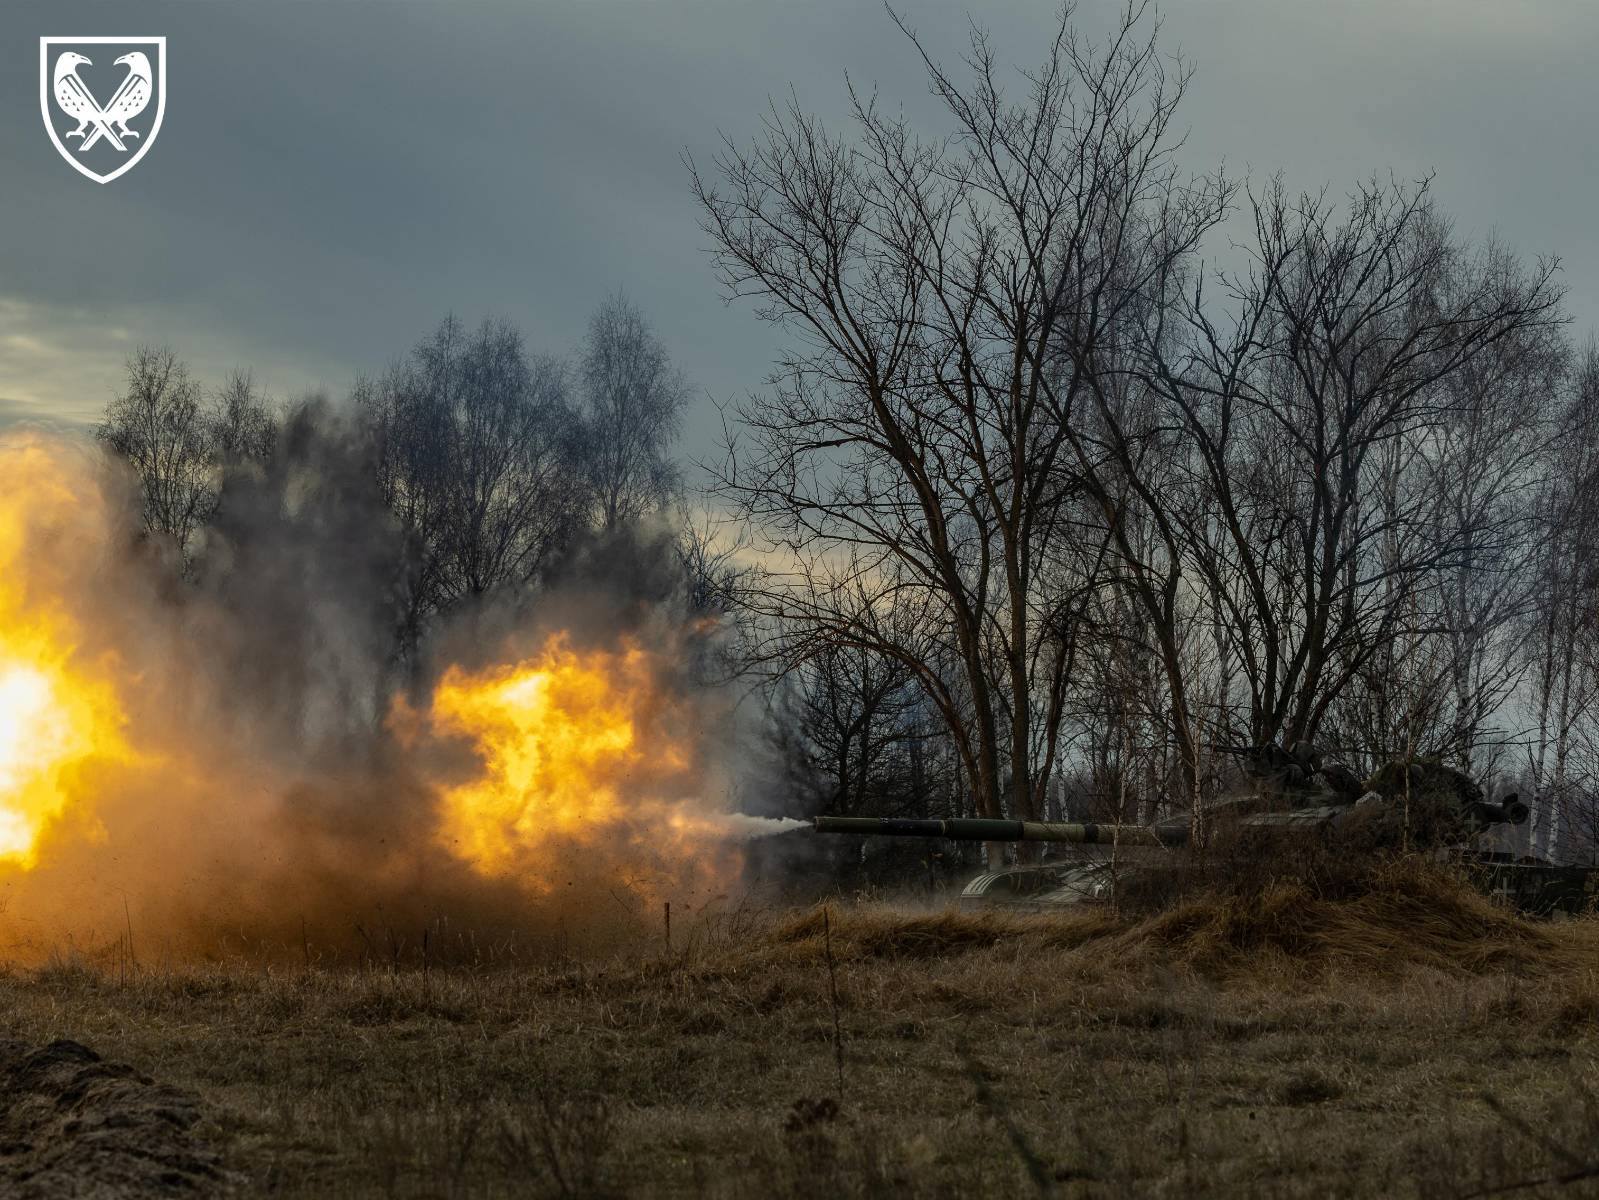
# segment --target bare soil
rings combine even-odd
[[[0,1041],[0,1194],[25,1200],[70,1196],[90,1200],[137,1196],[204,1194],[216,1191],[229,1182],[219,1167],[219,1156],[192,1133],[201,1113],[197,1095],[158,1084],[127,1065],[104,1062],[93,1050],[70,1040],[57,1040],[36,1049],[14,1041]]]

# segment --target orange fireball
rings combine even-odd
[[[469,741],[482,765],[475,778],[442,789],[441,836],[446,845],[485,874],[502,874],[517,868],[530,852],[554,839],[589,842],[652,801],[647,791],[651,771],[680,771],[686,757],[652,728],[661,703],[649,655],[636,645],[617,651],[575,652],[565,637],[556,635],[533,658],[472,673],[455,666],[448,669],[433,692],[429,717],[433,733]],[[640,742],[645,727],[651,727],[649,756]]]
[[[89,674],[79,659],[79,628],[48,585],[49,557],[70,540],[82,500],[59,459],[34,442],[16,441],[4,445],[0,463],[9,483],[0,504],[0,867],[32,868],[37,862],[41,838],[78,798],[75,787],[79,769],[94,759],[125,756],[120,708],[111,685]]]

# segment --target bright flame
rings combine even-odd
[[[107,718],[112,710],[101,690],[76,680],[60,668],[17,657],[7,649],[0,649],[0,863],[28,868],[35,865],[40,834],[69,806],[71,769],[104,752],[116,739],[115,725]]]
[[[120,708],[112,688],[87,674],[76,662],[79,631],[48,587],[39,587],[39,556],[68,530],[53,526],[57,518],[69,522],[83,504],[61,476],[58,463],[36,445],[6,446],[7,489],[0,503],[0,865],[28,869],[37,864],[40,839],[76,799],[73,788],[76,770],[96,758],[125,756]]]
[[[349,929],[349,918],[374,903],[388,920],[547,918],[585,920],[592,905],[614,919],[648,896],[708,903],[738,879],[744,841],[784,825],[728,813],[722,716],[731,698],[696,685],[687,668],[702,633],[656,619],[638,639],[606,629],[603,649],[564,634],[530,642],[528,629],[506,630],[510,650],[447,670],[415,709],[396,702],[387,731],[367,727],[364,707],[348,720],[326,721],[325,710],[365,696],[384,665],[344,611],[294,584],[282,598],[271,593],[283,542],[267,541],[265,576],[246,569],[219,592],[205,585],[177,589],[160,549],[137,543],[134,483],[84,447],[11,430],[0,435],[0,899],[0,954],[25,941],[42,951],[52,933],[138,925],[199,947],[225,929],[272,939],[290,929]],[[286,662],[276,624],[257,615],[282,605],[313,628],[314,657]],[[443,646],[468,635],[475,625],[441,630]],[[298,528],[265,529],[262,536],[300,539]]]
[[[619,652],[575,652],[563,636],[554,636],[533,658],[473,674],[455,666],[446,671],[433,693],[429,717],[434,733],[468,740],[482,765],[477,777],[442,790],[440,835],[446,845],[485,874],[503,874],[527,863],[529,853],[556,839],[587,844],[615,833],[617,824],[660,807],[650,793],[651,777],[669,777],[685,769],[690,757],[662,731],[656,719],[664,702],[654,681],[651,657],[636,645]]]

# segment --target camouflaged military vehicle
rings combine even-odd
[[[1233,853],[1268,854],[1273,841],[1285,838],[1338,839],[1357,853],[1414,848],[1468,863],[1485,890],[1531,913],[1592,909],[1599,886],[1599,872],[1583,867],[1564,867],[1489,847],[1483,836],[1494,828],[1525,825],[1530,811],[1515,793],[1491,802],[1480,785],[1466,774],[1434,760],[1389,763],[1363,781],[1350,767],[1301,742],[1292,748],[1228,749],[1244,758],[1256,786],[1202,810],[1198,818],[1173,819],[1148,825],[970,819],[912,819],[818,816],[814,827],[821,833],[999,842],[1040,842],[1092,848],[1040,863],[1022,863],[982,872],[967,882],[959,897],[963,906],[1013,905],[1042,908],[1107,902],[1126,879],[1174,870],[1174,854],[1201,845],[1228,845]]]

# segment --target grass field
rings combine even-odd
[[[1355,902],[1321,902],[1288,885],[1246,901],[1195,901],[1153,918],[979,916],[867,906],[729,913],[679,934],[679,944],[592,959],[460,967],[98,967],[65,962],[0,975],[0,1034],[33,1046],[68,1037],[200,1098],[194,1136],[215,1150],[240,1192],[288,1196],[851,1196],[855,1195],[1564,1196],[1599,1193],[1599,921],[1530,925],[1411,870]]]

